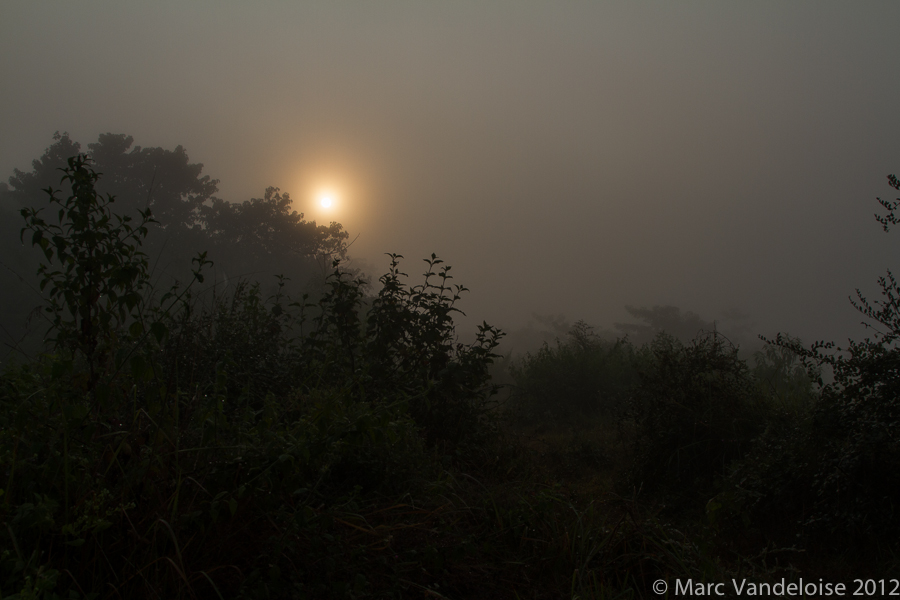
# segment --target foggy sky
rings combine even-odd
[[[864,336],[847,298],[857,286],[876,297],[876,278],[891,266],[900,269],[900,232],[885,235],[873,218],[877,197],[896,198],[884,176],[900,172],[900,3],[896,2],[516,2],[153,2],[9,2],[0,11],[0,175],[4,179],[42,154],[57,129],[86,145],[105,132],[130,134],[143,147],[180,145],[220,183],[219,197],[236,202],[259,196],[272,184],[292,194],[297,209],[319,222],[339,220],[356,240],[350,254],[378,274],[387,266],[386,252],[402,253],[410,276],[423,272],[422,258],[434,252],[451,264],[457,281],[471,289],[461,306],[472,319],[515,329],[533,314],[560,314],[602,325],[625,319],[624,305],[674,304],[712,321],[733,310],[749,315],[755,331],[769,335],[785,330],[810,341]],[[326,215],[312,204],[312,189],[327,182],[339,187],[344,197],[335,212]]]

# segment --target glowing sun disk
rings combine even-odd
[[[330,208],[334,203],[334,194],[326,191],[327,192],[320,192],[318,196],[318,200],[320,205],[324,208]]]

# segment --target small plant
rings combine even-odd
[[[478,327],[475,342],[468,345],[457,343],[453,319],[454,313],[462,313],[455,305],[467,288],[451,284],[450,268],[433,254],[423,261],[428,265],[423,284],[408,287],[399,280],[406,275],[399,271],[399,255],[391,255],[391,265],[388,273],[380,279],[382,289],[374,300],[367,321],[367,352],[372,370],[370,375],[397,389],[405,389],[410,396],[410,413],[424,428],[430,440],[458,441],[477,433],[486,414],[486,400],[496,393],[496,387],[490,385],[489,367],[497,356],[494,351],[503,335],[501,331],[484,323]]]
[[[89,372],[88,387],[92,389],[96,384],[99,373],[126,326],[140,321],[148,278],[148,258],[139,248],[148,233],[147,224],[155,222],[149,210],[140,211],[140,220],[135,223],[131,217],[112,214],[111,206],[115,197],[99,195],[94,189],[99,175],[90,168],[90,159],[82,154],[69,159],[62,181],[71,183],[71,194],[63,200],[56,197],[58,192],[49,187],[45,190],[52,204],[58,206],[58,224],[49,224],[41,215],[42,209],[26,208],[21,211],[26,224],[21,233],[23,239],[26,231],[32,231],[31,242],[42,250],[47,261],[39,267],[41,291],[49,289],[49,306],[45,309],[52,317],[53,340],[57,346],[78,352],[85,359]]]

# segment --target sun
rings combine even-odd
[[[318,202],[321,207],[327,209],[331,208],[335,203],[335,195],[333,191],[327,190],[321,190],[317,195]]]

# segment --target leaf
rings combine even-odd
[[[63,414],[68,422],[73,423],[81,421],[86,417],[90,410],[89,406],[85,404],[78,404],[68,403],[63,408]]]
[[[106,404],[110,396],[111,389],[109,385],[102,384],[97,386],[95,390],[97,399],[101,404]]]
[[[139,321],[136,321],[130,325],[129,330],[129,334],[133,337],[137,338],[144,334],[144,329],[143,324]]]
[[[155,338],[157,342],[161,344],[167,335],[168,333],[168,329],[166,325],[161,322],[157,321],[152,323],[150,328],[152,334]]]
[[[133,377],[137,380],[149,381],[153,375],[153,371],[151,367],[142,355],[138,354],[133,356],[129,359]]]

